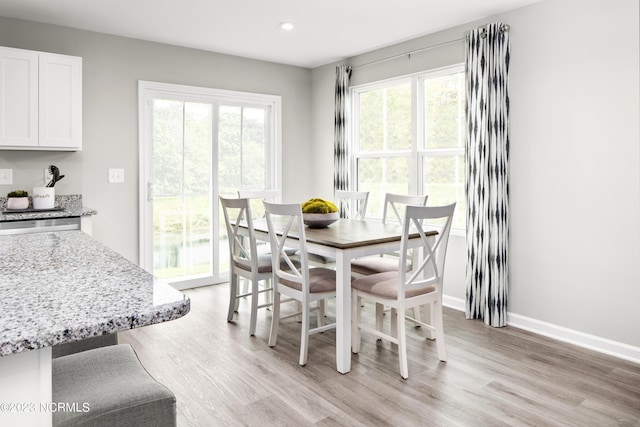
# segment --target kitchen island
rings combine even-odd
[[[17,422],[21,425],[51,425],[51,413],[46,411],[29,411],[32,404],[37,408],[41,402],[51,402],[51,346],[124,330],[146,326],[179,318],[190,311],[190,299],[166,284],[154,279],[152,275],[81,231],[76,230],[17,235],[0,236],[0,425],[10,425]]]

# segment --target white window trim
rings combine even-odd
[[[465,148],[463,143],[461,147],[429,149],[420,146],[425,137],[424,121],[417,119],[424,116],[424,103],[417,99],[419,94],[423,92],[424,80],[435,78],[459,72],[464,72],[464,63],[439,68],[357,85],[350,87],[350,96],[352,116],[352,122],[350,140],[350,149],[351,155],[349,161],[350,175],[355,178],[350,180],[356,191],[357,179],[357,159],[378,158],[409,157],[409,192],[415,194],[424,194],[423,180],[417,178],[423,176],[423,168],[424,158],[438,156],[464,155]],[[368,91],[385,88],[395,84],[400,84],[410,82],[411,87],[412,109],[411,150],[377,151],[368,151],[361,154],[358,150],[358,134],[360,113],[358,100],[361,93]],[[465,230],[460,228],[452,228],[451,233],[455,235],[465,235]]]

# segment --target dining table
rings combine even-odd
[[[345,374],[351,370],[351,261],[357,258],[394,252],[400,249],[403,226],[398,223],[383,223],[378,220],[354,220],[342,218],[324,228],[305,227],[305,235],[308,252],[314,253],[335,259],[336,279],[336,301],[335,305],[336,327],[336,367],[338,372]],[[268,241],[268,228],[265,218],[252,221],[257,239]],[[417,248],[421,244],[419,233],[409,233],[408,248]],[[437,236],[437,231],[433,230],[425,233],[429,237]],[[299,238],[299,234],[294,229],[290,234],[291,238]]]

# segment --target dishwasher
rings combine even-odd
[[[49,218],[41,219],[31,219],[0,222],[0,236],[5,235],[10,235],[34,233],[73,230],[80,230],[81,226],[81,217],[76,217]]]

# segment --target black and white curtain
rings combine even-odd
[[[334,190],[349,190],[349,157],[348,146],[349,92],[349,85],[352,68],[346,65],[336,66],[335,99],[334,143]],[[345,215],[345,212],[340,212],[341,217]]]
[[[494,23],[471,31],[466,39],[466,103],[467,131],[466,162],[467,228],[466,313],[466,317],[472,319],[482,318],[489,325],[498,327],[507,325],[507,301],[509,274],[508,266],[509,202],[509,104],[508,81],[510,50],[508,27],[501,23]]]

